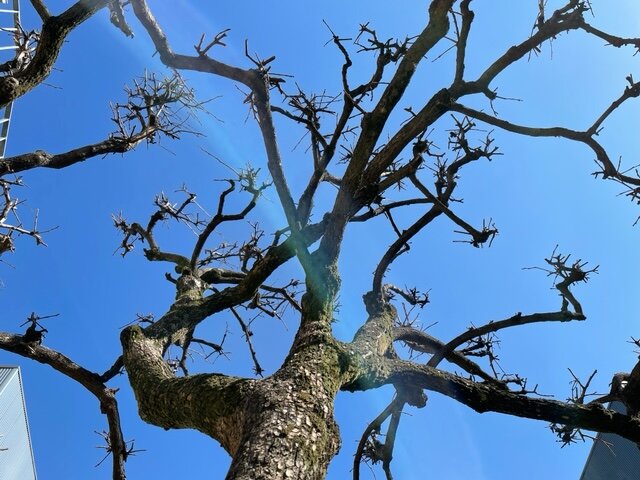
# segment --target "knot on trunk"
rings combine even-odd
[[[17,91],[20,84],[19,80],[12,76],[8,76],[0,79],[0,106],[4,106],[11,102],[17,95]]]

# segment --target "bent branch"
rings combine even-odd
[[[82,367],[61,353],[33,342],[26,342],[22,335],[14,335],[1,332],[0,337],[0,349],[12,352],[50,366],[59,372],[74,380],[83,386],[99,400],[101,412],[106,415],[109,428],[108,441],[109,449],[113,459],[112,470],[114,480],[126,480],[124,465],[130,453],[124,440],[121,428],[117,401],[115,397],[115,390],[106,386],[101,376]]]
[[[196,429],[218,440],[232,457],[240,444],[244,415],[244,409],[241,401],[251,387],[253,381],[224,375],[210,374],[203,374],[177,378],[162,357],[163,346],[160,342],[147,338],[139,326],[131,326],[122,331],[121,338],[124,353],[123,358],[130,382],[135,394],[141,418],[147,422],[167,429],[174,428],[191,428]]]
[[[42,82],[51,72],[66,38],[72,30],[108,4],[111,0],[80,0],[60,15],[47,17],[43,24],[39,41],[32,59],[25,69],[13,75],[0,78],[0,108],[28,92]],[[47,13],[42,9],[37,10],[42,15]]]

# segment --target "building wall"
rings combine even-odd
[[[20,372],[17,367],[0,367],[0,480],[36,480],[35,466],[33,457]]]
[[[638,480],[640,476],[640,450],[636,444],[617,435],[607,433],[605,434],[598,434],[584,468],[580,480]],[[625,406],[619,402],[612,402],[609,408],[624,414]]]

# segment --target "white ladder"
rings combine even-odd
[[[0,0],[0,17],[2,21],[0,25],[9,23],[9,26],[0,26],[0,32],[5,32],[9,34],[0,38],[0,51],[15,50],[19,49],[16,35],[20,26],[20,0]],[[6,148],[13,103],[13,101],[2,108],[0,120],[0,159],[4,158]],[[7,23],[8,18],[9,14],[11,17],[11,21]],[[11,39],[11,43],[7,41],[7,38]]]

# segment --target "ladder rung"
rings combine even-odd
[[[7,50],[14,50],[18,48],[16,45],[12,45],[14,46],[4,46],[0,47],[0,51]]]
[[[0,13],[19,13],[19,10],[7,9],[0,9]]]

